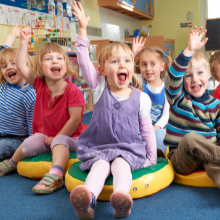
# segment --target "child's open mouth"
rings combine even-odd
[[[200,90],[202,86],[203,85],[195,85],[191,87],[191,88],[193,92],[197,92],[200,91]]]
[[[51,68],[51,71],[55,74],[59,74],[60,72],[60,68],[58,67],[55,67]]]
[[[15,72],[9,72],[8,75],[9,78],[13,79],[15,77],[17,73]]]
[[[147,77],[152,77],[153,75],[153,73],[147,73]]]
[[[119,73],[117,76],[120,83],[124,83],[126,81],[127,75],[126,73]]]

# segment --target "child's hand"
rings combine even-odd
[[[49,149],[50,147],[52,142],[54,138],[55,137],[46,137],[45,140],[45,144]]]
[[[27,42],[30,40],[31,36],[31,29],[28,27],[27,27],[23,29],[22,28],[20,32],[21,40]]]
[[[205,38],[202,42],[201,40],[203,36],[204,36],[207,31],[208,30],[204,30],[200,35],[200,30],[201,32],[202,28],[201,26],[197,31],[197,26],[195,26],[193,30],[189,33],[189,37],[188,46],[184,51],[184,55],[189,57],[193,55],[194,53],[202,48],[208,40],[208,38]]]
[[[86,28],[90,19],[90,16],[86,17],[85,13],[82,6],[80,2],[73,1],[73,5],[72,3],[71,5],[74,11],[73,13],[72,11],[73,15],[75,15],[78,20],[79,28],[79,35],[83,37],[86,37]],[[77,5],[78,2],[78,7]]]
[[[11,30],[10,34],[14,35],[17,39],[18,38],[20,37],[20,33],[21,29],[27,27],[24,25],[19,25],[21,24],[17,25]]]
[[[142,36],[139,41],[139,37],[138,36],[135,38],[133,38],[132,51],[135,58],[141,51],[144,47],[146,40],[145,38],[144,41]]]

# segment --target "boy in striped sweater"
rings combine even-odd
[[[0,45],[0,111],[0,161],[12,157],[17,148],[20,146],[24,139],[32,134],[32,121],[35,102],[36,95],[35,91],[32,86],[28,84],[17,69],[15,65],[15,58],[17,50],[18,49],[10,48],[13,44],[14,40],[20,36],[20,31],[23,26],[21,25],[16,25],[12,30],[5,41],[4,45]],[[28,55],[26,61],[31,68],[32,63]]]
[[[217,144],[220,136],[220,101],[209,95],[207,88],[210,74],[209,62],[205,55],[197,51],[204,46],[208,39],[206,37],[202,42],[201,40],[206,32],[206,30],[201,33],[202,27],[198,29],[196,27],[189,33],[189,38],[188,47],[176,58],[165,77],[165,83],[167,99],[171,106],[169,119],[164,143],[174,149],[168,155],[168,157],[171,161],[176,172],[182,174],[189,174],[202,168],[207,172],[207,174],[220,189],[220,148]]]

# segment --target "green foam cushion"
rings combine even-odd
[[[24,162],[39,162],[41,161],[52,162],[52,154],[48,153],[46,153],[33,157],[28,157],[22,160]],[[76,152],[70,152],[70,156],[69,159],[76,159],[77,157]]]
[[[164,167],[169,163],[167,159],[158,157],[157,160],[157,164],[144,168],[137,170],[133,171],[132,174],[132,179],[134,180],[139,178],[143,176],[144,175],[156,172],[160,170]],[[68,174],[73,177],[81,181],[85,182],[86,179],[89,171],[82,171],[79,167],[79,166],[82,162],[83,161],[78,161],[71,165],[68,171]],[[106,185],[113,185],[113,176],[111,175],[106,179],[105,184]]]

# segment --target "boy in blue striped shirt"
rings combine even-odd
[[[209,95],[209,93],[207,89],[210,76],[211,76],[209,62],[205,55],[199,51],[208,39],[201,40],[205,34],[206,30],[200,34],[201,29],[196,27],[190,32],[188,46],[175,60],[169,69],[165,79],[166,95],[171,106],[168,124],[164,143],[176,149],[169,152],[168,157],[172,163],[175,170],[178,173],[186,175],[196,171],[202,168],[213,181],[218,188],[220,188],[220,149],[219,145],[220,135],[220,101]]]
[[[20,73],[17,69],[15,65],[15,58],[17,49],[10,48],[16,38],[20,36],[20,29],[24,26],[20,25],[16,25],[12,30],[5,41],[4,45],[1,45],[0,52],[0,160],[12,157],[16,150],[26,137],[32,135],[32,120],[33,114],[36,95],[35,91],[24,79]],[[31,68],[32,63],[28,55],[27,56],[27,63]]]

